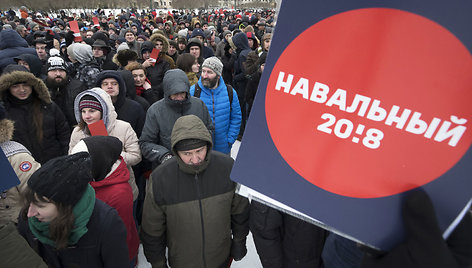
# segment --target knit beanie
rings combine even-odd
[[[36,193],[58,203],[74,205],[78,202],[83,195],[89,182],[92,178],[91,171],[91,160],[88,153],[81,152],[76,154],[54,158],[48,161],[31,176],[27,183],[29,187]]]
[[[90,95],[86,95],[80,100],[79,107],[79,111],[80,111],[84,108],[90,108],[103,112],[103,109],[99,101],[94,97]]]
[[[47,70],[48,72],[53,70],[60,69],[65,71],[67,70],[65,62],[61,57],[56,56],[52,56],[48,58],[47,63]]]
[[[185,139],[176,143],[175,147],[173,148],[177,151],[186,151],[196,149],[204,146],[207,145],[207,142],[203,140],[197,139]]]
[[[209,68],[215,72],[220,77],[223,69],[223,65],[221,61],[221,60],[214,56],[213,56],[206,59],[205,60],[202,65],[202,68],[205,67]]]

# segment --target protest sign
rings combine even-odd
[[[89,125],[88,126],[89,129],[91,133],[91,136],[108,136],[108,133],[105,125],[103,120],[99,120],[99,121],[93,123]]]
[[[80,33],[80,28],[79,30],[78,22],[75,20],[71,20],[73,21],[69,21],[69,25],[71,30],[74,34],[74,41],[76,42],[80,42],[82,41],[82,37]]]
[[[302,0],[295,4],[283,1],[269,54],[239,153],[232,174],[234,180],[327,225],[335,231],[351,238],[381,249],[389,250],[405,238],[401,216],[401,202],[408,191],[422,188],[430,195],[438,215],[440,228],[447,234],[452,223],[472,198],[472,182],[467,178],[471,175],[472,111],[468,103],[472,96],[471,57],[472,35],[467,29],[472,19],[467,13],[472,4],[461,1],[331,1],[327,2]]]

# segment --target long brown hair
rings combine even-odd
[[[58,213],[57,217],[49,223],[49,231],[50,239],[54,241],[57,249],[63,249],[68,246],[69,236],[74,226],[75,221],[75,217],[73,214],[73,206],[60,203],[57,203],[37,194],[32,190],[28,186],[23,195],[24,203],[21,216],[25,219],[27,219],[27,215],[30,204],[33,203],[43,202],[52,203],[57,206]]]
[[[33,90],[32,94],[34,95],[33,104],[33,123],[32,121],[33,126],[36,131],[36,136],[38,140],[39,143],[41,144],[43,140],[43,111],[42,113],[41,108],[42,104],[41,101],[34,90]]]

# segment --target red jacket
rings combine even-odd
[[[117,210],[118,213],[125,225],[127,230],[127,242],[130,260],[137,256],[139,245],[139,239],[133,215],[133,197],[132,190],[128,182],[130,174],[122,157],[120,157],[120,164],[116,169],[103,180],[90,182],[91,186],[95,189],[96,197]]]

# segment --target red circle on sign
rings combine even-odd
[[[472,68],[471,55],[465,46],[448,30],[427,18],[405,11],[383,8],[369,8],[349,11],[332,16],[310,27],[292,41],[279,58],[270,75],[266,93],[266,117],[271,136],[278,150],[287,163],[301,176],[313,184],[330,192],[345,196],[360,198],[373,198],[393,195],[421,186],[438,178],[456,164],[472,143],[470,100],[472,96]],[[456,116],[450,129],[460,125],[467,128],[457,142],[440,129],[446,121],[451,122],[451,116]],[[374,111],[377,104],[386,111],[387,118],[393,107],[398,106],[397,118],[387,124],[386,119],[378,121],[367,113]],[[350,108],[356,96],[370,98],[369,105],[366,111],[358,108],[353,112]],[[330,88],[324,101],[323,94],[313,94],[314,88]],[[410,118],[419,118],[430,129],[413,123],[418,120]],[[408,116],[402,127],[400,119],[402,115]]]

